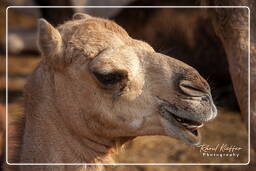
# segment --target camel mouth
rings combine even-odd
[[[198,129],[204,126],[204,123],[192,120],[191,120],[177,116],[174,114],[168,111],[167,111],[177,122],[178,123],[182,126],[185,127],[183,128],[189,131],[196,136],[198,136]]]
[[[161,108],[160,113],[161,117],[164,121],[163,122],[168,135],[173,135],[174,133],[176,137],[191,145],[197,145],[201,143],[201,135],[199,129],[200,127],[201,129],[204,125],[204,123],[199,121],[189,119],[178,116],[173,113],[165,107],[161,105],[160,110]]]

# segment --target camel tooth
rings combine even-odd
[[[181,122],[182,120],[179,118],[176,119]]]
[[[191,125],[184,123],[181,124],[186,127],[192,129],[194,129],[197,128],[195,129],[203,127],[204,124],[198,125]]]
[[[191,125],[184,123],[182,123],[182,125],[187,127],[188,128],[197,128],[199,127],[195,125]]]
[[[200,128],[204,126],[203,122],[202,124],[201,124],[198,126],[196,127]]]
[[[189,127],[192,126],[186,123],[182,123],[183,126]]]
[[[189,125],[188,128],[197,128],[197,126],[195,125]]]

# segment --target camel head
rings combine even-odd
[[[55,28],[44,19],[40,19],[39,24],[38,44],[43,57],[44,57],[37,70],[50,77],[42,76],[42,91],[45,91],[44,97],[45,101],[51,97],[51,105],[57,109],[61,121],[75,133],[82,136],[88,134],[113,140],[121,138],[125,138],[148,135],[164,135],[176,138],[193,145],[200,143],[200,133],[198,129],[206,122],[215,118],[217,111],[212,99],[209,85],[205,79],[193,68],[180,61],[157,52],[149,45],[142,41],[131,38],[125,30],[112,21],[105,19],[93,17],[86,14],[74,14],[73,20],[65,23]]]

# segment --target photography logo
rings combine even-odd
[[[199,149],[200,147],[200,153],[205,157],[234,157],[238,158],[242,149],[241,147],[235,145],[223,144],[218,144],[214,146],[212,145],[204,144],[202,144],[197,146]]]

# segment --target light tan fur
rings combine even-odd
[[[177,126],[169,115],[173,114],[188,119],[203,122],[211,120],[216,116],[216,109],[212,101],[208,84],[199,74],[196,70],[180,61],[156,52],[151,46],[142,41],[132,39],[125,30],[112,21],[81,14],[77,14],[72,21],[68,21],[56,29],[43,19],[39,20],[39,45],[43,58],[29,79],[25,87],[25,112],[25,124],[19,156],[16,162],[29,163],[82,163],[109,162],[108,156],[116,147],[137,136],[152,135],[165,135],[180,139],[189,144],[198,144],[200,139],[192,136],[179,126]],[[92,170],[100,169],[98,167],[80,166],[19,166],[20,170]],[[117,72],[122,79],[114,84],[103,84],[95,73],[107,74]],[[12,163],[12,158],[8,161]]]

